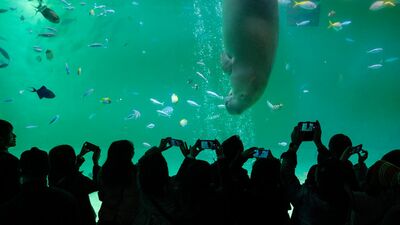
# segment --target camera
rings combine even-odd
[[[316,125],[316,123],[314,122],[299,122],[298,126],[299,126],[303,141],[312,141],[313,139],[315,129]]]
[[[179,147],[183,145],[183,141],[182,140],[174,139],[170,139],[169,143],[170,143],[171,146],[175,146]]]
[[[203,149],[216,149],[217,147],[217,145],[215,141],[211,140],[200,140],[200,148]]]
[[[83,146],[83,148],[84,148],[90,151],[94,151],[100,148],[99,147],[99,146],[93,144],[89,142],[85,142]]]
[[[269,156],[270,152],[270,150],[262,149],[264,148],[258,148],[260,149],[256,149],[254,152],[253,157],[256,158],[267,158]]]

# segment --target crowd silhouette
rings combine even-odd
[[[389,151],[368,168],[365,163],[369,153],[360,146],[353,146],[351,139],[343,134],[332,135],[327,148],[321,141],[322,132],[319,122],[301,122],[294,127],[288,149],[279,157],[275,157],[272,151],[255,147],[244,149],[240,136],[234,135],[221,143],[217,140],[199,140],[192,146],[188,146],[186,142],[168,137],[161,140],[159,146],[152,147],[139,159],[137,164],[132,163],[135,151],[133,143],[127,140],[119,140],[112,143],[108,149],[106,161],[100,167],[99,162],[101,150],[97,145],[85,142],[78,156],[70,145],[59,145],[47,152],[34,147],[23,152],[19,159],[10,153],[8,149],[17,146],[12,124],[4,120],[0,120],[0,225],[208,225],[400,225],[400,150]],[[300,182],[295,172],[297,165],[303,163],[296,157],[303,141],[314,141],[318,154],[316,164],[311,167],[304,183]],[[173,146],[179,147],[184,158],[176,175],[170,176],[167,162],[162,153]],[[93,178],[86,177],[78,170],[85,161],[84,156],[92,151]],[[195,158],[203,149],[211,149],[215,151],[216,159],[212,164]],[[102,204],[98,214],[98,222],[88,195],[96,191]],[[255,158],[250,175],[242,165],[251,158]],[[358,155],[358,161],[354,166],[349,159],[353,155]]]

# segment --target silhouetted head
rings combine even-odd
[[[132,161],[134,154],[134,147],[133,143],[127,140],[120,140],[112,143],[109,148],[107,158],[102,168],[102,176],[104,180],[104,183],[112,185],[123,185],[131,183],[132,179],[132,175],[135,171]]]
[[[262,159],[260,158],[255,161],[251,172],[251,183],[253,187],[257,186],[261,188],[275,189],[280,187],[281,186],[280,175],[280,162],[278,159],[274,158]]]
[[[207,191],[212,181],[212,170],[210,165],[208,162],[201,160],[194,160],[188,167],[186,170],[187,173],[184,173],[182,177],[182,183],[184,187],[192,191],[197,190],[201,192]]]
[[[39,150],[39,149],[35,147],[30,150],[24,151],[21,155],[20,159],[20,163],[21,175],[24,177],[34,179],[41,179],[45,178],[48,174],[49,170],[49,166],[48,155],[45,151]]]
[[[385,154],[382,158],[382,160],[386,161],[400,168],[400,150],[398,149],[394,150],[393,150]]]
[[[317,165],[312,165],[314,166],[311,166],[307,174],[307,177],[305,181],[305,184],[312,188],[315,188],[316,186],[315,172],[316,172]]]
[[[6,150],[10,147],[12,147],[16,146],[16,136],[13,132],[13,128],[12,124],[7,121],[3,120],[0,120],[0,151],[2,150]]]
[[[332,136],[329,142],[329,149],[335,158],[340,158],[343,153],[347,147],[351,147],[352,146],[352,142],[350,138],[347,136],[343,134],[337,134],[333,136]]]
[[[236,156],[244,151],[244,147],[242,142],[239,136],[237,135],[233,135],[224,141],[222,144],[223,154],[224,152],[225,157],[228,161],[232,161]]]
[[[65,176],[75,173],[77,171],[76,162],[76,155],[74,150],[72,146],[68,145],[60,145],[51,149],[49,153],[50,168],[50,170],[51,168],[50,175],[51,180],[53,178],[58,179]],[[57,175],[57,178],[53,177]]]
[[[144,193],[152,195],[156,195],[158,196],[163,195],[165,186],[168,184],[169,178],[169,173],[167,163],[164,157],[161,153],[157,152],[157,153],[152,152],[157,147],[153,147],[148,150],[152,154],[147,154],[140,159],[138,164],[139,168],[139,176],[140,184]]]

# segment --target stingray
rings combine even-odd
[[[55,95],[52,91],[48,89],[44,86],[40,87],[42,88],[36,89],[32,87],[31,93],[32,92],[37,92],[38,96],[40,99],[44,98],[48,98],[50,99],[55,97]]]
[[[10,59],[9,55],[4,49],[0,48],[0,68],[3,68],[8,66],[9,64]]]

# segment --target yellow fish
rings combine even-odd
[[[104,98],[101,98],[100,102],[104,104],[111,104],[111,98],[107,97],[102,97]]]
[[[78,76],[81,75],[82,71],[81,67],[79,67],[77,71]]]
[[[301,2],[294,1],[295,5],[294,3],[293,8],[298,7],[300,7],[307,10],[312,10],[317,8],[317,4],[311,1],[299,1]]]
[[[341,30],[343,27],[342,28],[342,23],[340,22],[336,22],[332,23],[332,21],[329,21],[329,24],[328,29],[331,28],[332,28],[337,31]]]

